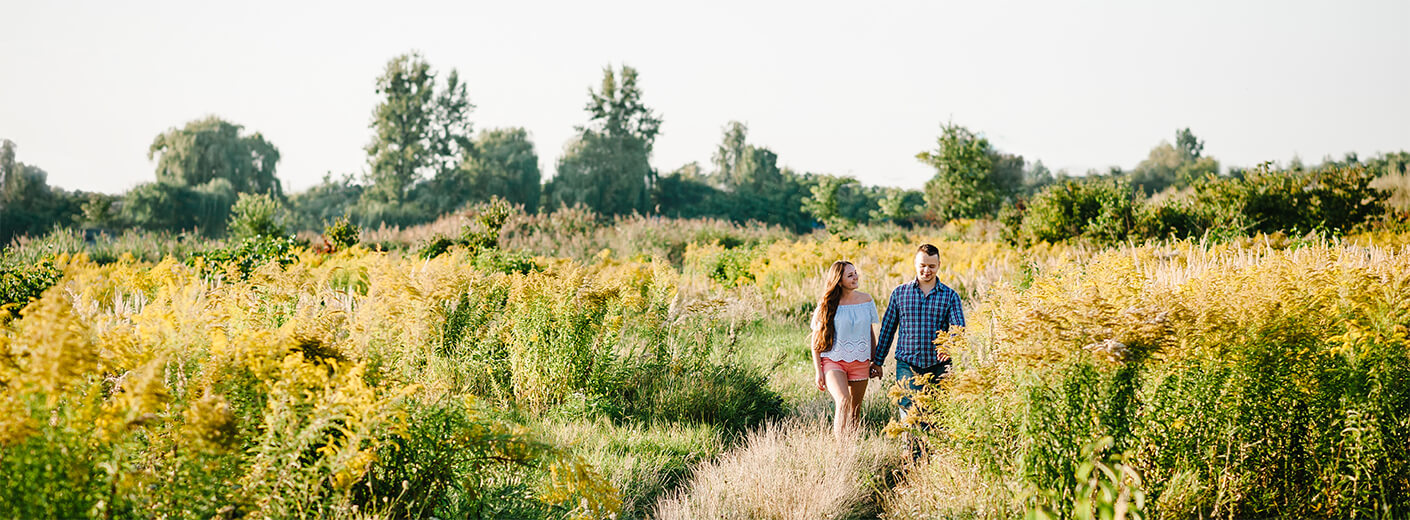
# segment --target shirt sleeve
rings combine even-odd
[[[874,300],[871,302],[873,311],[870,314],[872,318],[871,323],[875,324],[880,323],[880,318],[878,314],[876,309]]]
[[[963,313],[962,302],[957,293],[951,290],[949,294],[949,312],[947,318],[947,327],[963,327],[966,325]]]
[[[893,291],[884,316],[881,321],[881,326],[878,341],[873,356],[872,362],[878,365],[884,364],[890,349],[892,340],[897,330],[899,324],[901,303],[898,299],[898,291]]]

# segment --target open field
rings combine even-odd
[[[6,295],[37,289],[31,302],[14,299],[0,333],[0,516],[127,518],[639,518],[944,518],[1083,517],[1083,511],[1121,511],[1129,518],[1261,517],[1394,518],[1410,515],[1410,470],[1403,440],[1410,437],[1410,254],[1402,235],[1369,235],[1338,241],[1262,237],[1218,243],[1178,242],[1106,249],[1044,245],[1022,248],[935,231],[870,240],[756,234],[724,240],[735,227],[696,223],[685,233],[654,231],[664,245],[623,252],[633,240],[599,236],[590,242],[624,244],[596,255],[516,257],[455,247],[434,258],[357,247],[327,254],[299,248],[253,260],[196,254],[158,260],[105,248],[103,262],[50,249],[48,264],[26,263],[5,272]],[[871,386],[859,435],[839,448],[827,432],[831,401],[813,388],[803,318],[811,311],[823,267],[836,258],[856,262],[866,290],[884,304],[891,287],[910,276],[910,255],[920,240],[940,246],[940,279],[961,293],[970,326],[958,339],[938,345],[956,359],[956,372],[935,392],[918,396],[929,431],[898,423],[885,387]],[[911,463],[899,433],[925,437],[930,457]],[[37,259],[46,253],[19,249],[6,255]],[[670,236],[706,237],[671,246]]]

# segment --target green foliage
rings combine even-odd
[[[545,186],[546,198],[550,206],[568,206],[583,204],[599,213],[613,215],[647,211],[650,198],[647,181],[656,175],[648,162],[662,120],[641,102],[641,92],[637,85],[637,70],[624,65],[618,73],[607,67],[599,90],[590,92],[590,100],[586,107],[590,115],[591,126],[578,128],[578,135],[560,158],[555,177]]]
[[[0,139],[0,245],[8,244],[17,237],[43,234],[57,226],[61,227],[77,224],[82,216],[82,206],[88,195],[81,192],[70,192],[47,185],[47,173],[40,168],[16,161],[16,145],[7,139]]]
[[[525,128],[507,128],[482,131],[474,143],[473,152],[460,166],[461,185],[445,191],[457,194],[458,203],[488,201],[496,197],[501,198],[511,203],[524,206],[525,210],[531,213],[536,211],[540,201],[540,174],[537,154]]]
[[[260,134],[241,135],[243,127],[213,116],[190,122],[180,129],[172,128],[155,138],[148,150],[148,158],[157,160],[156,178],[158,182],[191,187],[201,186],[220,179],[224,179],[235,193],[282,193],[281,185],[275,173],[280,157],[279,151]]]
[[[191,254],[185,261],[188,265],[202,265],[207,272],[229,272],[246,279],[257,268],[268,263],[275,263],[281,266],[286,266],[298,261],[297,250],[299,245],[293,236],[265,235],[254,235],[241,240],[233,246],[214,249]]]
[[[62,272],[48,259],[30,264],[15,263],[6,258],[4,262],[0,262],[0,324],[18,314],[21,309],[31,301],[39,298],[45,290],[57,283],[62,276]]]
[[[326,174],[321,182],[302,192],[293,194],[288,197],[288,205],[291,213],[296,220],[297,229],[315,229],[329,221],[348,215],[354,223],[368,223],[357,211],[359,202],[364,192],[364,186],[358,184],[352,175],[346,175],[337,180],[330,174]]]
[[[124,224],[150,231],[178,231],[199,230],[205,234],[217,235],[225,231],[232,207],[237,199],[237,194],[229,180],[220,178],[195,187],[161,182],[141,184],[128,191],[123,198],[122,209],[117,218]]]
[[[251,194],[241,193],[233,207],[228,228],[230,236],[236,240],[242,240],[259,237],[279,238],[288,234],[285,224],[284,211],[278,200],[267,194]]]
[[[421,178],[423,170],[432,166],[434,159],[433,151],[429,149],[427,139],[433,126],[435,77],[426,61],[417,52],[398,56],[388,62],[382,76],[377,79],[377,93],[384,98],[374,110],[371,127],[375,130],[374,140],[366,147],[370,169],[368,173],[370,188],[366,194],[374,200],[399,204],[407,199],[412,185]]]
[[[936,168],[937,173],[925,186],[927,210],[932,220],[943,221],[958,218],[977,218],[994,214],[999,208],[1001,187],[994,178],[995,152],[988,140],[959,125],[945,124],[937,141],[937,149],[916,154],[919,160]]]
[[[324,227],[323,235],[328,242],[334,249],[338,250],[350,248],[358,243],[360,238],[361,229],[352,223],[348,217],[344,216],[336,219]]]
[[[824,224],[831,233],[843,232],[855,225],[855,221],[843,217],[840,207],[840,200],[843,196],[843,192],[858,185],[857,181],[850,177],[819,176],[815,185],[810,189],[812,196],[804,201],[803,206],[805,211]]]
[[[755,279],[750,266],[761,253],[760,249],[747,247],[715,247],[691,245],[692,262],[687,271],[700,271],[710,279],[726,287],[742,286],[753,283]]]
[[[779,167],[777,155],[767,148],[747,144],[747,126],[733,121],[726,128],[714,158],[715,171],[707,174],[701,172],[699,165],[692,163],[658,179],[653,185],[652,198],[654,211],[670,216],[690,218],[707,216],[732,220],[737,223],[756,222],[780,225],[797,232],[808,231],[817,221],[803,209],[803,201],[809,197],[811,189],[816,182],[812,175],[800,175]],[[838,202],[840,213],[854,219],[854,200],[845,197]]]
[[[1390,194],[1372,186],[1375,177],[1362,167],[1332,167],[1309,172],[1272,170],[1266,162],[1257,169],[1245,173],[1238,179],[1206,178],[1195,186],[1198,203],[1226,210],[1235,219],[1231,224],[1249,232],[1271,233],[1280,231],[1295,233],[1318,231],[1345,232],[1382,216],[1385,211],[1384,203]]]
[[[218,242],[203,236],[191,233],[152,232],[130,229],[116,235],[72,228],[57,228],[47,234],[33,239],[19,239],[5,250],[7,260],[21,265],[41,262],[46,258],[61,254],[76,255],[83,252],[92,261],[102,266],[127,259],[155,263],[169,256],[178,261],[183,260],[193,253],[211,249]]]
[[[480,251],[476,256],[474,267],[481,272],[491,273],[495,272],[509,274],[515,273],[524,274],[543,270],[532,256],[521,252],[507,251],[496,248],[491,248]]]
[[[1172,145],[1164,141],[1151,150],[1147,158],[1137,165],[1130,175],[1130,183],[1148,195],[1160,192],[1172,187],[1177,189],[1186,187],[1197,180],[1218,174],[1219,166],[1217,161],[1209,157],[1202,157],[1203,143],[1186,128],[1177,132],[1177,145]]]
[[[904,225],[912,225],[920,209],[924,204],[924,195],[921,191],[905,190],[897,188],[886,188],[885,196],[877,201],[878,208],[870,210],[871,221],[879,221],[892,222]]]
[[[1022,217],[1017,235],[1020,242],[1028,243],[1047,242],[1058,242],[1074,238],[1086,239],[1101,245],[1117,244],[1127,240],[1137,225],[1137,212],[1140,202],[1133,191],[1123,179],[1092,179],[1088,180],[1071,180],[1048,186],[1032,199]]]

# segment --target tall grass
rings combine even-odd
[[[742,446],[696,468],[687,486],[657,503],[655,517],[666,519],[710,518],[715,519],[833,519],[864,518],[878,513],[876,495],[899,462],[900,452],[891,442],[872,434],[853,436],[839,443],[821,416],[773,422],[751,434]]]
[[[940,425],[932,439],[941,451],[956,454],[896,498],[896,511],[945,507],[927,483],[946,475],[977,474],[978,489],[960,503],[974,506],[966,514],[1003,516],[1007,510],[1046,510],[1064,518],[1074,517],[1084,489],[1078,470],[1084,459],[1083,446],[1109,435],[1115,446],[1097,457],[1120,457],[1143,475],[1147,512],[1162,517],[1399,517],[1410,513],[1410,473],[1404,446],[1410,414],[1410,359],[1406,333],[1410,320],[1410,251],[1325,244],[1281,250],[1183,244],[1110,250],[1087,261],[1037,273],[1030,282],[1000,287],[980,305],[966,340],[947,345],[957,358],[957,370],[940,391],[919,400],[931,411],[925,418]]]

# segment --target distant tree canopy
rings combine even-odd
[[[70,192],[47,185],[47,172],[37,167],[17,161],[15,143],[7,139],[0,139],[0,245],[7,244],[16,236],[42,234],[55,225],[74,225],[80,218],[82,205],[87,196],[81,192]]]
[[[557,161],[556,175],[544,183],[534,142],[524,127],[473,131],[470,115],[475,108],[456,69],[439,75],[419,53],[411,52],[390,59],[374,84],[379,99],[372,113],[365,171],[334,176],[331,172],[312,188],[286,197],[276,171],[281,152],[259,133],[211,115],[159,134],[148,148],[157,178],[119,195],[71,192],[48,186],[45,170],[17,161],[14,142],[0,141],[0,240],[43,233],[56,226],[196,230],[209,234],[265,234],[246,217],[231,219],[232,204],[260,193],[259,205],[247,201],[245,215],[279,213],[290,230],[319,230],[335,220],[364,227],[417,225],[494,197],[522,206],[529,212],[579,204],[601,216],[641,213],[684,218],[709,217],[777,225],[802,233],[822,226],[834,232],[873,222],[942,225],[952,219],[998,219],[1011,239],[1036,242],[1077,238],[1106,244],[1151,237],[1172,238],[1251,231],[1344,231],[1373,222],[1410,222],[1410,152],[1394,152],[1363,160],[1354,153],[1308,166],[1295,156],[1286,168],[1230,169],[1220,176],[1220,162],[1204,154],[1205,143],[1188,128],[1176,130],[1174,140],[1160,142],[1129,172],[1115,166],[1076,178],[996,148],[984,134],[950,122],[942,126],[934,148],[915,155],[936,172],[921,191],[863,185],[853,177],[790,170],[768,146],[750,142],[748,124],[728,120],[708,164],[692,162],[663,175],[649,162],[664,120],[644,102],[636,68],[606,66],[599,84],[588,87],[587,122],[578,127]]]
[[[618,73],[606,67],[599,91],[589,90],[590,99],[585,108],[590,115],[590,125],[578,127],[578,133],[558,162],[556,174],[545,188],[547,203],[552,206],[583,204],[601,214],[612,215],[649,211],[650,186],[656,175],[649,162],[654,140],[659,133],[662,119],[642,103],[637,70],[623,65]]]
[[[241,135],[243,126],[213,116],[189,122],[183,128],[173,128],[157,136],[149,147],[148,158],[157,160],[156,175],[158,181],[179,186],[197,187],[222,178],[236,193],[271,193],[282,196],[282,185],[276,175],[276,167],[280,157],[278,149],[257,132],[252,135]]]
[[[472,202],[486,202],[497,196],[509,202],[523,205],[528,212],[536,212],[541,194],[541,175],[538,163],[539,158],[526,130],[522,128],[508,128],[482,131],[474,143],[474,153],[460,165],[465,187],[468,193],[465,199]]]
[[[1177,130],[1175,146],[1163,141],[1151,150],[1147,158],[1139,163],[1130,173],[1130,183],[1148,195],[1160,192],[1172,187],[1177,189],[1187,187],[1194,181],[1209,175],[1218,175],[1219,163],[1215,159],[1202,156],[1204,143],[1193,135],[1189,128]]]
[[[1026,183],[1023,157],[1001,153],[995,149],[987,139],[962,126],[948,123],[942,126],[936,149],[917,154],[918,159],[936,169],[936,174],[925,186],[926,213],[929,218],[941,222],[957,218],[981,218],[993,216],[1003,204],[1029,189],[1035,189]]]
[[[438,91],[436,87],[436,76],[427,61],[416,52],[398,56],[389,61],[382,76],[377,79],[377,93],[383,97],[374,110],[371,126],[375,138],[367,145],[369,189],[363,194],[372,201],[399,205],[409,200],[413,186],[430,175],[438,179],[455,175],[455,170],[471,149],[469,113],[474,107],[469,103],[465,85],[459,81],[458,73],[454,70],[448,75],[445,86]]]

